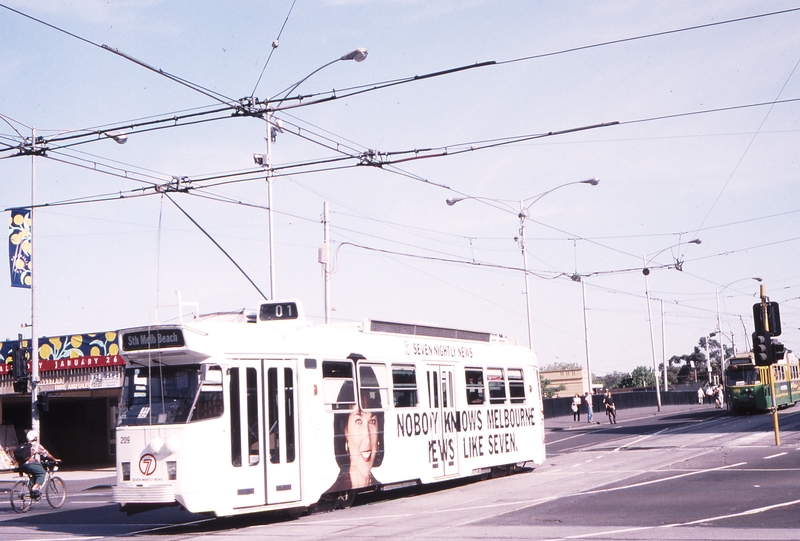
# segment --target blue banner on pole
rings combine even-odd
[[[32,280],[31,235],[31,209],[27,208],[11,209],[9,233],[9,255],[11,282],[11,287],[31,288]]]

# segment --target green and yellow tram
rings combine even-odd
[[[726,363],[726,395],[728,408],[734,412],[766,411],[771,409],[775,403],[779,408],[791,406],[800,400],[800,364],[797,357],[791,351],[786,350],[782,358],[775,365],[763,367],[755,365],[753,353],[738,354],[730,358]],[[773,403],[773,394],[770,376],[772,372],[775,376],[774,390],[775,398]]]

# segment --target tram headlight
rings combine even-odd
[[[159,437],[156,437],[150,441],[149,446],[151,450],[154,454],[158,454],[164,446],[164,440]]]
[[[177,476],[177,462],[175,461],[167,461],[166,463],[167,467],[168,477],[169,480],[176,480]]]
[[[130,481],[130,463],[128,462],[123,462],[121,463],[122,475],[122,480],[125,481]]]
[[[177,436],[170,436],[166,442],[166,450],[171,454],[177,453],[182,447],[180,438]]]

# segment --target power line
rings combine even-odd
[[[623,43],[690,31],[724,25],[767,17],[786,14],[794,12],[800,11],[800,7],[759,14],[709,23],[657,32],[613,40],[587,45],[574,47],[551,52],[527,56],[509,60],[496,62],[498,65],[507,64],[543,58],[596,48]]]
[[[251,94],[250,93],[251,98],[254,97],[256,91],[272,56],[272,55],[279,45],[280,38],[292,12],[297,0],[293,0],[285,19],[276,38],[272,43],[270,52]]]

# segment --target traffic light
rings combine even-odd
[[[785,347],[783,343],[775,341],[772,341],[772,345],[773,355],[776,362],[783,359],[785,355]]]
[[[13,366],[12,370],[14,379],[19,380],[24,379],[28,377],[27,355],[27,351],[17,346],[12,350],[12,358]]]
[[[770,333],[765,331],[758,332],[753,333],[753,351],[755,358],[755,364],[758,366],[768,366],[775,363],[775,352],[773,342],[772,344]]]
[[[753,305],[754,324],[757,333],[763,333],[765,329],[765,322],[768,326],[770,335],[774,337],[781,335],[781,325],[779,304],[776,302],[766,302],[764,303],[757,303]],[[764,321],[764,308],[766,308],[767,322]]]

